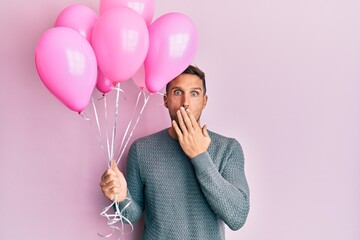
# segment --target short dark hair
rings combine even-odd
[[[206,88],[205,73],[199,68],[195,66],[191,65],[190,65],[179,75],[184,74],[190,74],[198,76],[201,80],[203,85],[204,93],[205,96],[206,92]],[[169,88],[171,80],[166,86],[166,93],[168,93]]]

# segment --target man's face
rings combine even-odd
[[[207,95],[204,95],[203,85],[202,81],[198,76],[190,74],[182,74],[170,82],[169,89],[167,93],[164,97],[164,105],[168,108],[171,119],[178,121],[176,112],[181,108],[179,107],[189,108],[192,113],[197,121],[199,121],[202,111],[205,107],[207,102]]]

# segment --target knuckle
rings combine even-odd
[[[116,177],[112,175],[110,175],[108,179],[110,181],[115,181],[116,179]]]

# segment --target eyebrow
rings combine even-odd
[[[196,88],[192,88],[191,91],[197,90],[202,92],[203,90],[203,89],[199,87],[194,87]],[[180,87],[175,86],[170,89],[171,91],[175,89],[177,89],[184,90]]]

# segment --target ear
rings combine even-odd
[[[206,107],[208,99],[208,97],[209,96],[205,95],[203,100],[203,104],[202,109],[204,109]]]
[[[168,107],[168,98],[166,94],[163,96],[164,105],[167,109]]]

